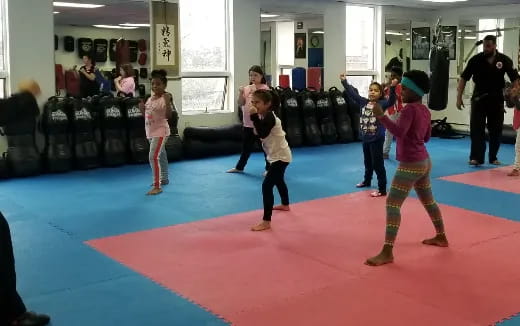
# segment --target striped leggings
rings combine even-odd
[[[154,188],[161,188],[161,181],[165,181],[168,180],[168,161],[167,154],[165,148],[165,144],[168,138],[169,137],[154,137],[150,139],[150,144],[149,159],[152,170],[153,176],[153,184]]]
[[[444,234],[444,227],[441,213],[439,208],[433,197],[430,181],[430,173],[432,165],[431,160],[429,159],[423,161],[410,163],[405,163],[401,162],[398,167],[392,183],[390,191],[387,198],[386,205],[387,220],[385,240],[385,245],[393,246],[398,232],[401,220],[401,207],[413,187],[431,219],[438,235]]]

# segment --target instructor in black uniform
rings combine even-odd
[[[501,164],[497,157],[501,140],[504,118],[504,97],[503,92],[505,85],[504,75],[507,74],[510,80],[517,86],[519,77],[518,72],[513,66],[512,60],[504,54],[498,52],[496,48],[496,36],[489,35],[484,38],[483,45],[484,49],[482,53],[477,54],[471,58],[461,76],[458,87],[458,93],[456,106],[460,111],[464,106],[462,97],[467,81],[473,78],[475,86],[471,101],[470,133],[471,141],[470,165],[478,166],[484,163],[486,149],[485,130],[487,122],[489,137],[489,163],[496,165]]]

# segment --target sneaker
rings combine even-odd
[[[371,184],[370,183],[362,182],[360,183],[359,183],[355,186],[358,188],[372,187],[371,186]]]
[[[235,168],[233,168],[228,170],[227,169],[226,173],[243,173],[243,170],[239,170]]]

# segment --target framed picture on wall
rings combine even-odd
[[[295,54],[295,58],[298,59],[305,59],[306,57],[306,40],[307,34],[305,33],[296,33],[294,34]]]
[[[412,60],[429,60],[429,56],[431,40],[430,27],[420,27],[418,28],[412,28]]]
[[[456,53],[457,31],[457,26],[442,26],[441,31],[443,35],[444,41],[444,43],[447,47],[449,51],[449,59],[452,60],[456,60]]]

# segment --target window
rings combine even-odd
[[[349,83],[356,87],[361,95],[367,97],[369,85],[374,79],[377,74],[375,67],[375,52],[376,36],[374,26],[378,26],[376,21],[375,8],[373,7],[346,5],[346,67]]]
[[[182,66],[182,113],[193,113],[223,111],[227,109],[226,102],[226,95],[228,87],[229,69],[229,48],[228,43],[229,19],[228,0],[181,0],[180,6],[181,20],[180,18]]]
[[[479,31],[482,31],[486,30],[491,32],[478,33],[479,40],[483,39],[488,35],[496,35],[496,32],[491,30],[495,30],[498,28],[504,28],[505,20],[503,19],[479,19]],[[504,46],[503,47],[504,41],[504,37],[497,37],[497,49],[499,52],[503,52]],[[479,48],[479,52],[483,50],[482,44]]]
[[[372,7],[350,6],[346,6],[346,54],[347,70],[361,71],[374,70],[375,34],[374,26],[375,24],[375,9]]]
[[[6,24],[7,26],[6,4],[6,0],[0,0],[0,98],[4,98],[6,95],[6,86],[7,84],[6,79],[8,75],[7,70],[7,37]]]

